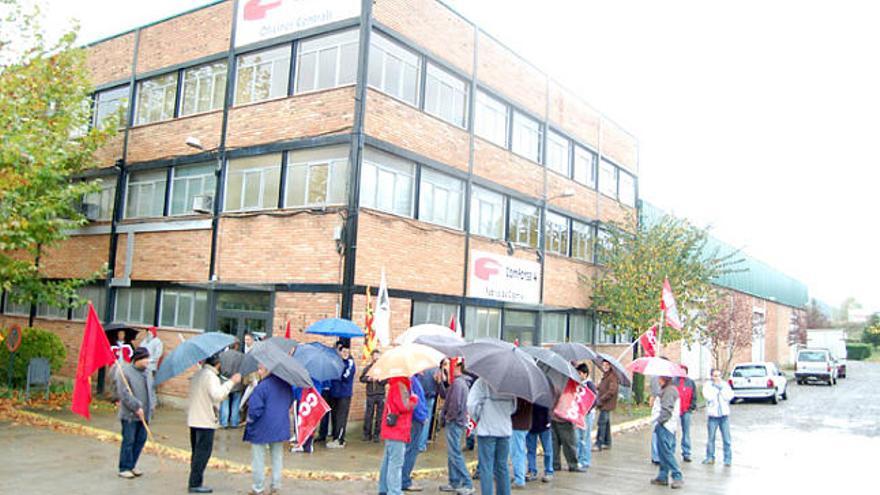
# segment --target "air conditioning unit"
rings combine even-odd
[[[213,196],[209,195],[198,195],[193,198],[192,210],[197,213],[202,213],[209,214],[213,213]]]
[[[100,205],[95,203],[83,202],[81,205],[81,213],[85,216],[88,221],[95,221],[99,220],[100,216]]]

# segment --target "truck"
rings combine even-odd
[[[846,343],[846,331],[842,329],[807,329],[807,348],[823,348],[829,350],[838,367],[838,378],[846,378],[846,360],[847,356]]]

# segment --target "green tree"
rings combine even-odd
[[[78,209],[83,195],[96,190],[97,183],[75,179],[85,170],[93,167],[93,153],[108,138],[108,131],[88,130],[91,86],[86,68],[84,51],[74,46],[77,30],[76,26],[55,41],[49,41],[41,26],[39,9],[26,10],[15,0],[0,0],[0,148],[0,284],[4,290],[16,289],[13,298],[20,302],[46,303],[66,306],[68,298],[75,297],[75,289],[86,281],[80,280],[51,281],[43,278],[38,270],[41,252],[67,238],[69,230],[83,225],[86,221]]]
[[[822,311],[817,299],[811,299],[807,307],[806,320],[807,329],[814,329],[831,328],[832,326],[831,322]]]

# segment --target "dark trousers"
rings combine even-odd
[[[611,447],[611,426],[610,415],[611,411],[599,411],[598,423],[596,445],[602,447]]]
[[[197,428],[190,427],[190,434],[191,448],[192,452],[189,481],[189,487],[197,487],[202,486],[204,472],[212,452],[215,429]]]
[[[314,439],[317,442],[325,442],[328,432],[330,423],[330,419],[336,407],[335,402],[336,399],[329,397],[329,391],[325,391],[320,394],[331,409],[329,413],[324,415],[321,421],[316,435]]]
[[[553,438],[553,464],[554,470],[561,470],[561,454],[564,454],[569,469],[578,467],[578,462],[573,424],[569,422],[552,421],[551,426]]]
[[[337,440],[340,444],[344,443],[347,424],[351,401],[351,397],[334,398],[335,403],[331,412],[332,416],[332,433],[333,439]]]
[[[147,434],[146,429],[141,421],[137,420],[121,420],[121,431],[122,439],[120,448],[119,463],[119,472],[128,471],[134,469],[147,439]]]
[[[363,425],[363,435],[366,440],[370,440],[374,438],[379,438],[381,430],[381,422],[384,405],[384,395],[368,395],[366,398],[366,404]]]

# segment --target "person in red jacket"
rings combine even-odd
[[[380,473],[378,493],[389,495],[402,495],[402,472],[406,444],[410,442],[410,435],[412,420],[412,413],[419,400],[411,391],[410,379],[406,377],[391,377],[388,384],[387,396],[385,402],[380,436],[385,442],[384,453]]]

